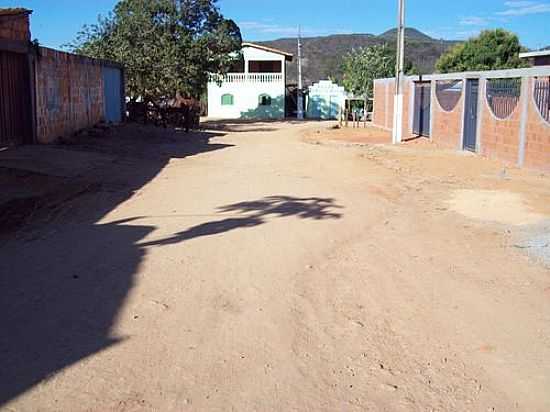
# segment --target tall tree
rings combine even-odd
[[[359,96],[364,94],[368,97],[372,97],[374,80],[380,78],[394,77],[396,70],[396,53],[394,48],[389,47],[385,45],[376,45],[352,51],[345,56],[342,63],[343,81],[343,85],[347,91]],[[406,72],[412,74],[415,70],[410,62],[406,62]]]
[[[514,33],[501,29],[483,31],[479,36],[457,45],[441,56],[436,65],[436,70],[442,73],[459,72],[477,70],[490,70],[505,69],[527,67],[527,62],[519,58],[519,53],[524,50],[520,44],[519,39]]]
[[[224,19],[216,5],[217,0],[121,0],[107,17],[100,18],[96,24],[84,27],[70,47],[74,52],[92,57],[117,61],[125,65],[127,76],[127,93],[131,99],[142,98],[147,101],[156,102],[162,98],[171,98],[178,94],[186,96],[199,97],[206,87],[209,73],[227,73],[240,51],[242,38],[238,27],[232,20]]]

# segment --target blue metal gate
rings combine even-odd
[[[119,123],[122,121],[123,105],[123,86],[122,71],[120,68],[107,66],[102,66],[102,72],[104,85],[105,105],[105,118],[107,122]]]
[[[416,82],[415,85],[414,108],[413,133],[419,136],[423,136],[430,137],[430,123],[431,101],[431,82]]]
[[[479,80],[475,79],[470,79],[466,81],[466,89],[465,112],[463,145],[465,150],[476,151],[477,120],[479,87]]]

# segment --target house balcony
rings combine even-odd
[[[225,75],[210,75],[209,82],[234,83],[280,83],[284,82],[284,77],[282,73],[229,73]]]

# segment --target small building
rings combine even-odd
[[[210,76],[210,80],[208,84],[208,114],[209,118],[228,119],[281,119],[285,117],[286,73],[286,63],[292,61],[293,55],[279,50],[251,43],[242,43],[242,50],[243,59],[233,71],[223,76],[214,74]]]
[[[344,87],[338,85],[329,80],[321,80],[320,82],[316,83],[309,87],[306,118],[326,120],[337,119],[344,108],[345,103],[348,96],[344,88]]]
[[[50,143],[103,121],[117,123],[122,121],[125,115],[123,67],[119,64],[63,52],[31,44],[30,20],[31,10],[19,8],[0,8],[0,147],[22,144],[39,143]]]
[[[544,50],[522,53],[519,54],[519,57],[523,59],[528,59],[531,66],[545,66],[550,65],[550,49]]]

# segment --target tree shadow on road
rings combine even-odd
[[[112,136],[84,139],[60,150],[60,161],[75,161],[71,156],[72,151],[88,152],[108,154],[113,161],[94,168],[78,179],[98,179],[95,189],[65,203],[52,219],[39,225],[35,222],[16,237],[11,233],[0,239],[0,407],[73,365],[127,339],[113,331],[116,319],[124,314],[121,310],[128,294],[135,282],[134,277],[146,252],[138,243],[157,228],[126,221],[101,223],[101,219],[131,197],[158,174],[174,158],[181,158],[224,149],[232,146],[210,141],[223,133],[197,133],[185,135],[167,130],[130,125],[114,131]],[[88,379],[93,379],[94,371],[90,370],[88,376],[82,376],[84,387]],[[35,212],[50,215],[53,211],[45,207]],[[53,393],[48,400],[55,401]]]
[[[167,238],[139,244],[143,247],[174,244],[201,237],[215,235],[238,229],[250,228],[267,223],[270,219],[294,216],[301,219],[323,220],[328,219],[339,219],[342,215],[336,211],[344,208],[337,204],[333,198],[308,197],[303,198],[277,195],[278,196],[269,196],[259,200],[242,202],[228,205],[218,208],[219,213],[230,213],[234,216],[223,219],[205,223],[195,226]]]

